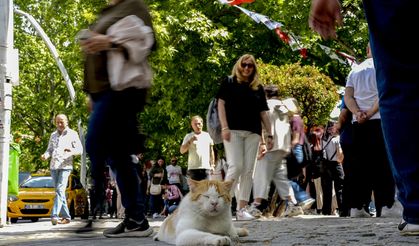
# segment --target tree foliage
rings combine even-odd
[[[167,0],[155,1],[145,0],[151,10],[158,46],[157,50],[151,55],[150,59],[154,72],[154,85],[150,94],[149,103],[141,117],[142,130],[148,137],[146,158],[155,158],[160,155],[167,157],[179,154],[179,148],[184,135],[190,131],[190,117],[196,114],[205,116],[210,99],[218,89],[220,78],[231,73],[231,69],[238,57],[245,53],[250,53],[259,59],[265,83],[278,82],[284,90],[284,94],[293,96],[302,102],[308,125],[323,122],[326,118],[336,90],[325,75],[329,76],[335,84],[343,85],[350,68],[331,59],[318,47],[319,43],[355,56],[361,60],[367,41],[367,27],[363,18],[361,1],[351,0],[342,1],[344,12],[344,26],[338,29],[339,40],[335,41],[323,41],[308,28],[307,21],[311,0],[258,0],[251,4],[243,4],[241,7],[267,16],[273,20],[283,23],[283,30],[293,32],[300,40],[302,46],[307,48],[308,56],[305,60],[298,51],[294,51],[273,32],[261,23],[256,23],[237,8],[219,3],[219,1]],[[75,102],[71,103],[64,81],[52,57],[41,39],[27,21],[15,15],[15,48],[19,49],[20,59],[20,78],[21,84],[13,89],[14,107],[12,113],[12,130],[16,138],[21,138],[22,151],[21,162],[23,169],[31,171],[47,167],[48,163],[40,161],[39,156],[46,148],[49,136],[54,129],[53,116],[59,113],[68,114],[71,128],[77,128],[77,122],[81,121],[81,126],[86,129],[88,114],[85,101],[87,96],[82,92],[83,70],[83,57],[78,44],[74,37],[79,30],[87,27],[96,19],[96,15],[105,4],[107,0],[15,0],[16,7],[30,14],[38,21],[55,45],[69,73],[77,94]],[[181,155],[180,164],[185,165],[186,157]]]
[[[85,28],[94,17],[97,6],[104,6],[106,0],[98,1],[77,1],[71,0],[61,1],[39,0],[15,0],[15,7],[33,16],[46,33],[56,47],[76,90],[76,100],[72,102],[63,78],[52,55],[43,41],[31,24],[22,16],[15,14],[15,41],[14,45],[19,51],[20,85],[13,88],[13,95],[14,101],[12,115],[12,132],[21,145],[22,149],[21,162],[21,168],[30,171],[35,171],[49,166],[47,162],[42,162],[39,156],[45,151],[51,133],[55,129],[54,122],[54,116],[59,113],[64,113],[68,115],[71,127],[77,130],[77,124],[79,120],[82,126],[86,125],[88,113],[85,101],[85,96],[81,89],[83,69],[82,58],[79,47],[74,37],[80,28]]]
[[[338,97],[337,87],[329,77],[320,73],[316,67],[312,66],[301,66],[297,63],[289,64],[279,67],[268,64],[261,64],[259,69],[262,81],[266,84],[278,85],[278,91],[281,98],[286,98],[293,97],[297,100],[302,110],[302,115],[305,122],[308,127],[315,125],[322,125],[326,124],[330,117],[329,115],[336,104]]]

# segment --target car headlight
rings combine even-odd
[[[20,198],[17,197],[19,196],[12,195],[8,196],[8,200],[12,202],[16,201]]]

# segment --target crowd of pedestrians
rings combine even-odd
[[[364,1],[370,30],[371,49],[374,59],[370,58],[358,66],[349,74],[344,97],[344,107],[338,121],[305,130],[297,100],[281,98],[271,87],[269,91],[259,79],[256,59],[250,54],[243,55],[236,62],[229,77],[225,76],[216,96],[225,160],[219,151],[214,155],[214,142],[204,129],[202,117],[196,115],[191,118],[192,131],[185,136],[180,147],[180,154],[188,153],[187,171],[180,169],[175,157],[167,167],[163,156],[149,167],[137,156],[144,151],[142,135],[138,133],[138,115],[144,108],[147,92],[151,85],[151,70],[147,63],[147,56],[154,46],[154,37],[150,14],[142,0],[110,0],[110,6],[104,9],[87,37],[79,40],[86,57],[86,76],[84,88],[92,102],[86,145],[91,163],[91,172],[96,205],[100,206],[106,199],[112,205],[114,191],[107,199],[104,173],[107,165],[116,179],[116,190],[124,207],[123,222],[116,227],[103,231],[106,237],[149,236],[153,232],[146,217],[159,218],[173,212],[188,189],[187,178],[196,180],[215,179],[234,182],[231,193],[237,202],[232,208],[237,220],[251,220],[264,214],[273,186],[285,207],[284,216],[293,216],[313,210],[320,214],[359,217],[373,215],[371,205],[375,205],[375,217],[385,216],[395,210],[396,183],[399,194],[398,198],[403,206],[403,219],[398,228],[404,234],[419,234],[418,215],[417,144],[409,139],[412,133],[406,125],[417,123],[417,102],[415,94],[418,84],[415,80],[416,63],[396,50],[394,44],[406,42],[400,35],[393,35],[390,31],[403,28],[404,16],[417,5],[411,1],[388,1],[385,6],[376,1]],[[340,6],[338,0],[313,0],[309,25],[326,38],[335,37],[335,25],[340,22]],[[306,166],[295,176],[288,175],[289,155],[293,156],[297,165],[304,162],[303,146],[306,138],[311,140],[311,164]],[[122,68],[103,64],[115,64],[129,56]],[[392,12],[403,13],[395,16]],[[127,31],[136,28],[137,32]],[[404,23],[411,25],[414,21]]]

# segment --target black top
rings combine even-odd
[[[216,97],[225,100],[225,108],[227,121],[229,129],[234,130],[243,130],[252,132],[261,135],[262,127],[260,112],[269,110],[264,90],[261,84],[256,91],[250,88],[248,83],[238,83],[236,77],[233,78],[233,83],[228,83],[228,76],[223,81],[218,92]]]

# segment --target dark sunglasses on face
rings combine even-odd
[[[250,63],[241,63],[241,67],[244,68],[248,67],[249,68],[254,68],[254,64]]]

